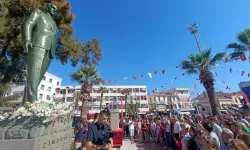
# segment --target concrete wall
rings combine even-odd
[[[34,118],[30,117],[31,118],[22,118],[18,120],[14,120],[10,121],[9,120],[1,121],[0,124],[0,149],[7,150],[70,150],[70,147],[72,135],[72,124],[71,120],[60,120],[54,123],[47,126],[42,125],[39,121],[40,120],[34,121],[38,118]]]

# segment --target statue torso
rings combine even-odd
[[[54,51],[56,44],[58,39],[57,34],[58,31],[57,26],[53,18],[46,12],[44,12],[40,10],[39,13],[37,21],[33,29],[32,34],[32,44],[35,46],[41,47],[46,49]]]

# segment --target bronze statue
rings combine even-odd
[[[24,44],[24,48],[27,53],[27,81],[25,89],[25,95],[24,100],[30,102],[34,102],[32,101],[38,100],[37,95],[38,87],[46,72],[52,60],[56,53],[56,49],[58,38],[57,36],[58,30],[57,26],[53,18],[55,18],[57,14],[57,9],[56,5],[49,3],[44,11],[36,8],[26,17],[23,23],[22,28],[22,39]]]

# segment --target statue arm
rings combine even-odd
[[[27,41],[31,42],[32,30],[37,21],[41,15],[41,10],[37,9],[34,9],[29,16],[26,17],[23,23],[22,30],[22,34],[23,42]]]

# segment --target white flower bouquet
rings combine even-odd
[[[61,118],[68,119],[72,116],[73,110],[67,105],[61,103],[57,104],[56,104],[53,102],[50,103],[42,101],[36,101],[33,103],[26,103],[18,108],[12,112],[6,113],[0,113],[0,121],[3,120],[8,119],[10,120],[15,119],[19,119],[23,117],[28,117],[35,116],[42,119],[44,121],[41,123],[46,123],[55,121],[57,118]]]

